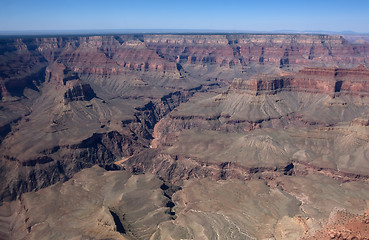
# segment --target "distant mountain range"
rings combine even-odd
[[[88,30],[27,30],[5,31],[0,31],[0,36],[20,36],[51,35],[95,35],[118,34],[137,34],[135,33],[144,34],[167,34],[165,33],[174,34],[183,34],[198,33],[209,34],[216,33],[223,34],[230,33],[234,34],[253,33],[253,34],[257,33],[286,34],[322,34],[345,35],[369,35],[369,33],[359,33],[352,31],[334,31],[312,30],[301,31],[293,30],[282,30],[266,31],[244,30],[223,30],[201,29],[90,29]]]

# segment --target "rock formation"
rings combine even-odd
[[[64,95],[64,97],[66,100],[73,101],[89,101],[95,97],[96,95],[93,90],[89,84],[80,84],[73,86],[71,90],[70,88]]]
[[[59,183],[35,193],[24,194],[20,200],[10,203],[6,203],[0,207],[1,223],[0,238],[5,239],[50,239],[54,238],[61,239],[101,239],[105,238],[114,239],[148,239],[155,230],[158,223],[172,219],[167,203],[172,201],[169,196],[164,195],[165,191],[160,188],[164,183],[152,175],[135,175],[122,171],[108,172],[96,166],[83,170],[72,179],[63,184]]]
[[[0,219],[0,239],[74,238],[79,239],[105,238],[122,239],[177,239],[186,238],[219,239],[297,239],[326,238],[332,229],[336,237],[368,238],[366,229],[358,223],[367,209],[369,169],[368,146],[369,96],[368,43],[348,41],[342,36],[258,34],[178,35],[133,34],[129,35],[0,38],[0,180]],[[357,226],[349,235],[345,231],[352,225]]]

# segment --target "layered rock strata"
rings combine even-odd
[[[175,35],[133,34],[109,36],[79,36],[0,39],[0,171],[2,178],[0,185],[0,197],[2,201],[19,200],[4,204],[0,211],[2,218],[0,235],[5,238],[23,236],[38,239],[55,231],[69,238],[85,238],[172,239],[201,237],[205,239],[226,238],[236,239],[255,238],[293,239],[313,237],[319,228],[326,226],[329,215],[337,206],[359,216],[366,210],[368,171],[368,125],[369,105],[368,90],[368,43],[351,43],[339,36],[317,35],[224,34],[214,35]],[[60,212],[50,212],[51,203],[43,196],[50,196],[67,216],[60,221]],[[72,197],[97,211],[83,211],[83,204],[69,208],[64,204]],[[68,223],[77,218],[90,220],[86,222],[77,221],[79,228],[63,233],[58,227],[69,229]],[[74,175],[84,169],[98,164],[108,170],[124,170],[120,172],[107,172],[95,167]],[[185,188],[173,195],[172,185],[180,185]],[[271,198],[280,204],[269,209]],[[232,196],[229,203],[223,196]],[[146,204],[148,198],[154,205]],[[139,176],[131,176],[127,170]],[[40,199],[46,201],[38,206]],[[226,233],[220,229],[230,229]],[[49,222],[45,224],[46,214]]]
[[[173,219],[167,202],[171,203],[169,191],[162,190],[161,186],[168,186],[153,175],[135,175],[122,171],[108,172],[96,166],[78,173],[75,177],[64,184],[60,183],[36,192],[24,194],[20,200],[0,206],[0,215],[2,220],[0,224],[0,239],[7,239],[122,239],[148,239],[153,233],[159,223]]]
[[[349,69],[345,68],[305,68],[297,72],[297,73],[285,76],[281,75],[277,76],[261,74],[263,75],[255,75],[248,79],[243,79],[237,78],[233,80],[230,89],[233,90],[244,90],[256,95],[265,94],[274,94],[280,91],[288,91],[307,92],[328,94],[332,96],[336,96],[340,94],[364,96],[368,96],[369,69],[362,65],[358,67]]]

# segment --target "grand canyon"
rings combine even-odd
[[[248,239],[369,239],[369,40],[359,37],[319,34],[128,34],[124,35],[45,36],[0,37],[0,239]]]

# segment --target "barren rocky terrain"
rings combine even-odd
[[[359,36],[254,34],[184,35],[131,34],[127,35],[0,38],[0,239],[369,239],[369,68],[369,43]]]

